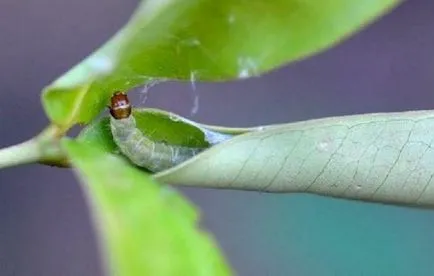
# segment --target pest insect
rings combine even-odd
[[[111,118],[110,120],[111,130],[114,140],[121,152],[135,164],[145,168],[153,172],[158,172],[169,168],[181,163],[203,151],[206,148],[196,148],[172,145],[162,142],[155,142],[145,135],[137,128],[135,119],[132,113],[132,107],[128,99],[127,95],[121,92],[116,92],[111,98],[110,110]]]

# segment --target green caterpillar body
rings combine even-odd
[[[155,142],[146,136],[137,128],[135,118],[131,115],[126,118],[118,119],[111,117],[111,131],[115,142],[122,153],[138,166],[143,167],[153,172],[157,172],[168,169],[181,163],[191,158],[205,149],[203,148],[196,148],[172,145],[162,142]]]
[[[154,141],[142,133],[137,127],[135,118],[132,115],[132,108],[127,95],[121,92],[116,92],[111,96],[110,112],[111,116],[110,121],[111,130],[114,141],[122,153],[138,166],[143,167],[153,172],[157,172],[168,169],[181,163],[191,158],[206,149],[173,145],[162,142],[158,142]],[[206,140],[210,146],[220,143],[232,137],[232,135],[215,132],[208,129],[203,128],[197,123],[184,119],[185,123],[193,125],[202,131]]]

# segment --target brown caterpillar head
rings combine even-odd
[[[111,113],[112,117],[118,120],[128,118],[131,114],[131,109],[132,111],[131,105],[127,96],[127,95],[122,92],[118,91],[119,92],[115,92],[111,98],[110,111],[110,115]]]

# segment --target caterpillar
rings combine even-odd
[[[123,154],[133,163],[140,167],[145,168],[153,172],[157,172],[168,169],[189,159],[206,149],[207,148],[198,148],[174,145],[163,142],[158,142],[154,141],[145,135],[137,128],[135,119],[132,113],[132,107],[126,94],[119,92],[115,92],[111,98],[109,109],[111,114],[110,123],[111,132],[115,143]],[[207,140],[212,145],[223,141],[233,136],[198,128],[203,131]],[[197,127],[197,124],[192,123]]]

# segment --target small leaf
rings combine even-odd
[[[313,0],[243,1],[239,0],[205,1],[148,0],[142,1],[129,23],[102,47],[44,89],[43,104],[49,119],[66,130],[76,123],[87,123],[101,112],[114,90],[126,90],[159,79],[181,79],[210,80],[214,81],[248,77],[260,74],[289,62],[306,57],[332,46],[384,13],[401,1],[397,0]]]
[[[193,207],[172,189],[166,186],[158,185],[142,172],[132,167],[121,159],[89,144],[66,140],[64,145],[72,164],[76,169],[77,175],[82,179],[82,184],[94,213],[95,225],[101,236],[102,250],[106,255],[110,272],[114,275],[140,276],[145,275],[231,275],[228,268],[210,237],[197,229],[197,214]]]
[[[110,120],[107,116],[96,120],[92,122],[81,131],[77,138],[77,141],[92,145],[99,148],[104,151],[109,153],[118,154],[119,152],[115,143],[112,136],[110,128]]]
[[[320,119],[282,125],[270,126],[261,131],[252,131],[215,146],[191,159],[173,168],[154,175],[155,179],[160,182],[184,184],[202,187],[286,193],[297,192],[376,202],[428,207],[434,207],[434,111],[418,111],[397,113],[371,114]]]

